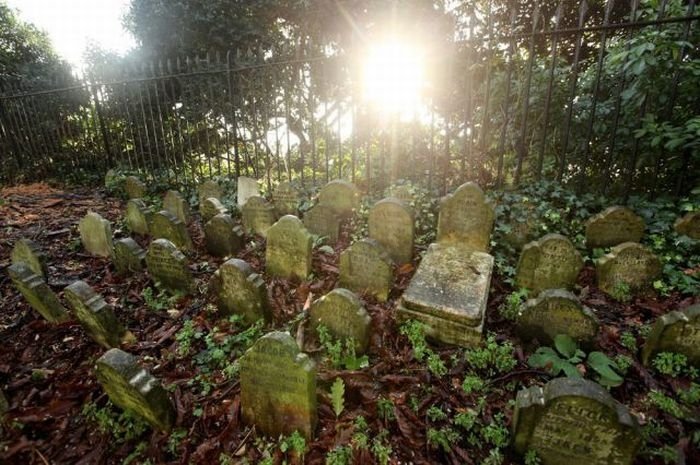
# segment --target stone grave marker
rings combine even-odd
[[[585,226],[586,246],[591,249],[596,248],[611,247],[626,242],[639,242],[644,234],[645,226],[644,220],[630,209],[622,206],[613,206],[592,217],[587,221]]]
[[[596,264],[598,287],[609,295],[619,294],[622,289],[633,294],[651,287],[654,280],[661,275],[662,264],[659,258],[648,249],[640,244],[628,242],[619,245],[612,248],[610,253],[600,258]]]
[[[215,198],[221,200],[223,193],[222,189],[216,181],[208,180],[198,186],[198,196],[199,204],[201,205],[203,201],[209,198]]]
[[[326,205],[316,204],[304,214],[303,222],[305,226],[311,233],[321,237],[326,237],[329,244],[335,244],[339,238],[340,232],[340,217],[335,213],[334,209]]]
[[[402,201],[411,208],[415,200],[415,196],[413,191],[409,185],[402,184],[404,185],[399,185],[393,186],[388,190],[387,197],[392,197],[398,199]]]
[[[35,242],[26,238],[20,238],[15,244],[11,253],[11,261],[13,264],[22,263],[26,265],[31,271],[46,280],[48,276],[48,271],[47,258],[45,254]]]
[[[146,196],[147,190],[146,185],[138,178],[134,176],[128,176],[125,180],[125,190],[129,199],[140,199]]]
[[[189,204],[178,191],[170,190],[165,194],[163,202],[163,209],[169,212],[185,224],[189,223],[190,215],[190,209]]]
[[[171,430],[177,415],[168,393],[159,380],[138,365],[136,357],[117,348],[109,350],[96,361],[95,372],[98,380],[112,402],[120,407],[133,413],[147,421],[151,426],[159,430],[167,432]]]
[[[274,206],[262,197],[254,196],[249,198],[242,208],[242,221],[245,232],[256,234],[267,238],[268,229],[274,224],[277,219]]]
[[[638,422],[625,406],[619,403],[600,384],[581,378],[557,378],[550,381],[543,387],[535,385],[518,391],[513,419],[513,442],[516,452],[523,455],[529,450],[534,450],[543,465],[631,465],[640,446],[641,439]]]
[[[335,180],[326,184],[320,191],[318,199],[318,203],[330,207],[340,218],[346,218],[353,215],[360,205],[360,192],[352,183],[341,180]]]
[[[200,205],[200,212],[203,222],[207,222],[215,216],[221,214],[228,214],[228,211],[221,202],[217,199],[212,197],[204,200]]]
[[[569,289],[573,288],[579,273],[583,266],[583,261],[580,254],[568,238],[558,234],[548,234],[539,240],[528,243],[522,250],[516,272],[516,282],[519,287],[524,287],[531,291],[531,295],[535,296],[545,289],[556,289],[560,288]]]
[[[25,298],[32,308],[39,312],[46,320],[52,323],[61,323],[69,320],[70,317],[66,310],[60,302],[55,294],[41,277],[41,276],[35,273],[24,263],[16,263],[11,265],[7,268],[9,275],[15,286]]]
[[[258,185],[257,180],[251,178],[246,176],[239,176],[237,184],[237,203],[239,208],[245,205],[250,198],[255,197],[259,197],[261,196]]]
[[[489,247],[490,236],[493,228],[495,214],[493,206],[488,203],[483,192],[479,186],[471,181],[462,185],[453,193],[444,197],[441,201],[438,220],[437,237],[437,243],[451,243],[466,246],[478,251],[486,252]]]
[[[216,298],[219,310],[224,314],[228,315],[237,314],[243,316],[246,323],[252,324],[262,319],[266,322],[271,321],[272,316],[268,299],[267,288],[260,275],[254,272],[248,263],[242,260],[233,258],[222,264],[212,277],[212,290]]]
[[[82,243],[87,252],[95,256],[110,257],[113,252],[112,234],[110,222],[95,212],[90,211],[79,223],[79,230]]]
[[[368,223],[369,237],[380,243],[385,249],[391,258],[398,264],[410,263],[413,257],[414,237],[414,217],[411,209],[399,199],[387,198],[378,202],[370,209]]]
[[[380,302],[385,302],[388,298],[393,279],[393,265],[391,259],[383,248],[377,241],[366,238],[351,245],[340,254],[339,275],[339,286],[346,288],[360,294],[365,293],[372,295]]]
[[[230,256],[238,252],[244,245],[244,234],[242,228],[236,225],[231,217],[226,214],[218,214],[206,223],[204,229],[206,249],[212,256],[223,257]]]
[[[297,217],[290,215],[286,215],[276,222],[268,231],[266,250],[266,270],[269,275],[289,279],[295,277],[304,281],[311,271],[311,263],[312,237]]]
[[[258,340],[240,359],[241,410],[243,419],[246,423],[255,425],[257,430],[270,437],[277,438],[280,434],[289,435],[297,430],[308,440],[312,438],[317,422],[316,367],[313,361],[305,354],[301,352],[293,338],[287,333],[275,331],[267,334]]]
[[[155,239],[149,246],[146,256],[146,262],[148,271],[152,278],[160,283],[164,286],[172,291],[176,291],[189,292],[193,286],[193,279],[190,271],[188,267],[186,257],[177,248],[173,243],[166,239]]]
[[[298,216],[298,210],[301,198],[298,190],[289,182],[281,182],[275,189],[272,195],[274,205],[278,216],[291,215]]]
[[[655,323],[642,351],[642,360],[646,366],[651,363],[656,355],[661,352],[672,352],[685,355],[689,363],[700,368],[700,304],[696,304],[681,311],[672,311],[658,318]]]
[[[674,229],[678,234],[687,236],[695,240],[700,240],[700,210],[696,211],[690,212],[677,220],[674,225]]]
[[[311,328],[315,332],[319,325],[325,326],[334,337],[344,341],[350,338],[354,340],[356,353],[364,355],[369,345],[371,326],[371,319],[358,297],[352,292],[343,288],[336,288],[312,303],[309,311]]]
[[[143,200],[139,199],[132,199],[127,202],[126,221],[128,228],[132,233],[144,236],[149,234],[149,226],[151,222],[153,213],[147,206]]]
[[[123,238],[116,241],[114,245],[114,263],[116,270],[119,275],[128,275],[140,272],[144,269],[144,266],[146,253],[137,242],[130,238]]]
[[[469,347],[478,346],[481,342],[485,313],[494,262],[493,257],[486,253],[476,251],[469,247],[435,243],[430,245],[416,272],[399,302],[398,315],[400,319],[413,319],[426,324],[426,335],[433,339],[446,343]]]
[[[163,238],[170,241],[182,250],[188,251],[193,249],[193,244],[186,226],[183,222],[167,211],[163,210],[153,215],[150,228],[150,232],[153,237],[157,239]]]

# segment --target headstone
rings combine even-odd
[[[583,261],[580,254],[568,238],[558,234],[549,234],[524,246],[521,253],[516,272],[516,282],[519,287],[526,288],[531,291],[531,295],[535,296],[545,289],[572,289],[583,266]]]
[[[114,245],[114,263],[116,270],[119,275],[128,275],[140,272],[144,269],[144,265],[146,253],[137,242],[130,238],[123,238],[116,241]]]
[[[373,295],[379,302],[385,302],[388,298],[393,279],[393,266],[390,258],[382,246],[376,241],[365,238],[351,245],[340,254],[339,275],[339,286],[349,289],[359,294],[366,293]]]
[[[46,280],[48,273],[47,257],[38,245],[32,240],[25,238],[20,238],[15,244],[11,254],[11,261],[13,264],[22,263],[26,265],[31,271]]]
[[[550,381],[543,387],[535,385],[518,391],[513,422],[514,449],[521,455],[533,449],[543,465],[632,465],[641,441],[638,422],[625,406],[615,401],[605,388],[592,381],[581,378],[557,378]]]
[[[337,215],[342,218],[346,218],[352,216],[359,207],[360,203],[360,193],[356,187],[350,182],[339,180],[335,180],[326,184],[320,191],[318,199],[318,203],[332,208]]]
[[[169,212],[163,210],[153,215],[150,227],[150,232],[154,239],[163,238],[169,240],[177,247],[182,250],[188,251],[193,249],[193,245],[189,233],[185,224]]]
[[[204,229],[206,249],[212,256],[223,257],[230,256],[236,253],[243,248],[244,242],[244,234],[242,228],[236,225],[231,217],[226,214],[218,214],[206,223]]]
[[[201,184],[198,188],[198,199],[201,206],[202,202],[208,198],[215,198],[221,200],[223,193],[221,188],[216,181],[208,180]]]
[[[254,179],[244,176],[239,176],[237,184],[237,203],[239,207],[244,206],[251,197],[260,197],[260,194],[257,181]]]
[[[43,279],[39,275],[35,273],[23,263],[16,263],[8,267],[8,272],[15,286],[29,303],[31,307],[37,311],[48,321],[52,323],[61,323],[70,319],[69,315],[56,296]]]
[[[176,419],[176,413],[169,395],[160,382],[147,371],[139,366],[136,357],[117,348],[113,348],[108,351],[97,360],[95,370],[97,379],[100,383],[112,402],[122,408],[133,413],[142,418],[155,428],[164,431],[170,431]]]
[[[661,274],[662,264],[659,258],[648,249],[640,244],[627,242],[612,248],[610,253],[600,258],[596,265],[598,287],[609,295],[616,295],[619,291],[621,285],[632,294],[650,287],[655,279]]]
[[[567,334],[580,344],[590,347],[598,334],[598,320],[590,309],[582,305],[577,297],[569,291],[562,289],[549,289],[541,292],[537,298],[528,300],[523,307],[522,312],[517,321],[518,332],[522,338],[528,340],[536,338],[542,344],[551,345],[558,334]]]
[[[485,253],[489,247],[490,236],[493,228],[495,214],[494,209],[487,201],[483,192],[479,186],[471,181],[462,185],[453,193],[441,199],[438,221],[437,242],[463,245]]]
[[[659,317],[656,321],[642,351],[642,360],[645,364],[649,364],[659,352],[672,352],[685,355],[692,366],[700,367],[700,304],[696,304],[682,311],[673,311]]]
[[[112,169],[110,169],[106,172],[105,177],[104,184],[106,188],[113,188],[116,183],[119,176],[116,170]]]
[[[316,204],[304,214],[303,222],[306,228],[313,234],[318,236],[327,238],[328,243],[335,244],[339,238],[340,232],[340,219],[332,208],[326,205]]]
[[[626,242],[639,242],[644,234],[645,226],[644,220],[630,209],[622,206],[613,206],[592,217],[587,221],[585,226],[586,246],[589,248],[598,248],[611,247]]]
[[[430,245],[408,287],[399,301],[398,316],[402,319],[413,319],[426,324],[426,335],[433,339],[446,343],[469,347],[480,345],[484,320],[494,261],[491,255],[462,246],[435,243]]]
[[[252,270],[249,264],[242,260],[233,258],[225,262],[214,274],[212,281],[213,292],[217,299],[219,311],[228,315],[237,314],[243,316],[246,323],[252,324],[261,319],[269,323],[272,316],[269,303],[266,285],[260,276]]]
[[[690,212],[677,220],[674,225],[674,229],[678,234],[687,236],[695,240],[700,240],[700,210],[696,211]]]
[[[528,243],[536,239],[537,228],[538,224],[538,213],[534,204],[528,199],[516,203],[511,206],[509,217],[507,221],[505,230],[503,231],[502,240],[516,250],[519,251]]]
[[[149,234],[149,227],[152,217],[152,211],[147,206],[143,200],[139,199],[132,199],[127,202],[126,221],[128,228],[132,233],[144,236]]]
[[[354,343],[357,354],[365,353],[369,344],[371,327],[371,319],[358,297],[351,291],[341,288],[336,288],[312,303],[309,311],[311,327],[314,331],[320,325],[325,326],[334,337],[344,341],[352,337]]]
[[[269,275],[288,279],[295,277],[304,281],[311,271],[312,265],[311,259],[312,237],[297,217],[290,215],[286,215],[276,222],[268,231],[266,250],[266,270]]]
[[[281,182],[275,189],[272,195],[275,208],[278,216],[291,215],[298,216],[298,210],[300,202],[300,195],[298,190],[289,182]]]
[[[414,190],[408,185],[404,184],[400,185],[392,186],[388,191],[388,197],[392,197],[400,200],[410,207],[415,200]]]
[[[257,234],[263,237],[267,237],[268,229],[276,222],[276,215],[274,206],[261,197],[255,196],[249,198],[242,208],[242,221],[245,232]]]
[[[87,252],[93,255],[104,257],[110,257],[113,252],[112,234],[110,222],[95,212],[88,212],[86,216],[79,222],[79,230],[82,243]]]
[[[241,410],[243,419],[246,423],[255,425],[257,430],[270,437],[276,438],[280,435],[290,435],[296,430],[308,440],[312,438],[317,422],[316,367],[313,361],[305,354],[301,352],[293,338],[287,333],[275,331],[267,334],[258,340],[240,359]]]
[[[146,262],[148,271],[152,278],[157,281],[170,290],[187,292],[191,290],[193,285],[193,279],[190,271],[188,267],[186,258],[177,248],[174,244],[166,239],[155,239],[149,246],[146,256]]]
[[[414,218],[411,209],[400,200],[392,198],[387,198],[378,202],[370,209],[368,223],[369,237],[374,239],[382,245],[393,260],[398,264],[410,263],[413,257],[414,235]]]
[[[178,191],[170,190],[165,194],[163,202],[163,209],[169,212],[181,221],[186,224],[189,222],[190,214],[190,210],[188,202],[182,196]]]
[[[134,176],[128,176],[125,181],[125,190],[129,199],[138,199],[142,198],[146,196],[147,190],[146,185],[138,178]]]
[[[222,214],[228,214],[228,211],[218,199],[212,197],[204,200],[200,205],[200,212],[203,222],[208,222],[212,218],[217,215]]]

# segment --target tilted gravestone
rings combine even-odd
[[[221,200],[223,193],[222,189],[216,181],[208,180],[198,186],[198,196],[199,204],[201,205],[203,201],[209,198],[215,198]]]
[[[116,270],[119,275],[128,275],[140,272],[144,269],[144,265],[146,253],[144,249],[131,238],[123,238],[118,240],[114,244],[114,255],[113,260]]]
[[[288,279],[294,277],[304,280],[311,271],[312,265],[311,257],[312,243],[312,237],[297,217],[290,215],[286,215],[276,222],[268,231],[266,250],[266,270],[269,275]]]
[[[598,287],[609,295],[618,295],[621,291],[633,294],[651,287],[652,283],[661,274],[662,264],[659,258],[648,249],[640,244],[627,242],[612,248],[610,253],[600,258],[596,264]]]
[[[35,242],[26,238],[20,238],[15,244],[11,253],[11,261],[14,265],[19,263],[24,264],[34,273],[46,280],[48,276],[48,271],[47,258],[45,254]]]
[[[410,263],[413,257],[414,235],[414,218],[411,209],[400,200],[392,198],[387,198],[378,202],[370,209],[368,221],[369,237],[380,243],[385,249],[391,258],[398,264]]]
[[[278,216],[291,215],[298,216],[298,210],[300,202],[300,195],[298,190],[289,182],[281,182],[275,189],[272,195],[274,205]]]
[[[642,351],[642,361],[646,364],[651,363],[656,355],[661,352],[672,352],[682,354],[686,356],[690,364],[700,368],[700,304],[696,304],[681,311],[673,311],[659,317],[655,323]]]
[[[369,345],[371,326],[371,319],[358,297],[351,291],[341,288],[336,288],[312,303],[309,312],[311,328],[314,332],[320,324],[325,326],[334,337],[343,341],[352,338],[356,352],[364,355]]]
[[[275,222],[277,218],[274,206],[262,197],[255,196],[249,198],[242,208],[242,221],[245,232],[257,234],[263,237],[267,237],[268,230]]]
[[[176,418],[176,412],[168,393],[159,380],[138,365],[136,357],[117,348],[109,350],[96,361],[95,372],[98,380],[112,402],[125,410],[132,412],[146,421],[153,427],[159,430],[167,432],[171,430]]]
[[[125,181],[125,190],[129,199],[139,199],[145,197],[147,190],[146,185],[138,178],[134,176],[128,176]]]
[[[140,199],[132,199],[127,202],[126,219],[127,226],[132,233],[144,236],[149,234],[149,226],[151,222],[153,213],[150,208],[148,208],[144,201]]]
[[[290,434],[297,430],[308,440],[312,438],[317,422],[316,367],[313,361],[305,354],[301,352],[293,338],[287,333],[275,331],[267,334],[258,340],[240,359],[241,410],[243,419],[246,423],[255,425],[257,430],[270,437]]]
[[[698,211],[690,212],[680,218],[678,218],[674,225],[674,229],[678,234],[687,236],[695,240],[700,240],[700,210]]]
[[[204,229],[206,250],[213,256],[222,257],[233,255],[243,248],[244,242],[244,234],[242,228],[236,225],[231,217],[226,214],[218,214],[206,223]]]
[[[558,234],[548,234],[540,239],[527,244],[522,250],[516,272],[516,282],[519,287],[526,288],[531,291],[531,295],[535,296],[545,289],[572,289],[583,266],[583,261],[580,254],[568,238]]]
[[[204,200],[200,205],[200,212],[203,222],[208,222],[212,218],[217,215],[222,214],[229,214],[228,210],[224,206],[218,199],[212,197]]]
[[[93,255],[103,257],[110,257],[113,252],[112,234],[110,222],[98,214],[90,211],[79,223],[79,230],[82,243],[86,251]]]
[[[491,255],[466,247],[435,243],[430,245],[408,287],[399,301],[398,315],[401,320],[413,319],[425,324],[427,337],[446,343],[469,347],[477,346],[481,343],[484,320],[494,261]]]
[[[335,244],[339,238],[340,232],[340,224],[341,220],[333,208],[325,205],[317,204],[304,213],[303,222],[306,228],[313,234],[318,236],[327,238],[328,243]]]
[[[320,191],[318,199],[318,203],[332,208],[336,215],[342,218],[346,218],[352,216],[359,207],[360,203],[360,193],[356,187],[350,182],[339,180],[335,180],[326,184]]]
[[[453,193],[441,199],[438,221],[437,236],[437,242],[463,245],[485,253],[488,249],[495,216],[494,208],[487,201],[481,188],[473,182],[469,182],[462,185]]]
[[[380,302],[385,302],[388,298],[393,278],[393,265],[391,259],[381,245],[376,241],[365,238],[351,245],[340,254],[339,275],[339,286],[346,288],[360,294],[365,293],[372,295]]]
[[[551,345],[558,334],[567,334],[578,343],[590,347],[597,336],[598,330],[598,322],[593,312],[588,308],[582,305],[577,297],[569,291],[562,289],[549,289],[541,292],[537,298],[528,300],[523,307],[522,311],[517,320],[517,326],[518,334],[525,340],[536,339],[543,344]]]
[[[585,226],[586,246],[589,248],[596,248],[611,247],[626,242],[639,242],[644,234],[645,226],[644,220],[630,209],[622,206],[613,206],[592,217],[587,221]]]
[[[260,197],[260,192],[258,186],[257,180],[244,176],[239,176],[237,183],[237,203],[239,207],[241,207],[246,204],[248,200],[252,197]]]
[[[23,263],[16,263],[8,266],[8,272],[13,283],[30,305],[33,308],[37,311],[48,321],[52,323],[61,323],[69,320],[70,317],[66,310],[60,302],[55,294],[41,277],[35,273]]]
[[[170,190],[165,194],[163,202],[163,209],[169,212],[181,221],[186,224],[189,222],[190,216],[190,210],[188,202],[182,196],[178,191]]]
[[[212,278],[212,290],[216,298],[219,310],[223,313],[228,315],[237,314],[243,316],[246,323],[252,324],[262,319],[266,322],[270,321],[272,317],[265,283],[259,275],[253,271],[249,264],[242,260],[233,258],[227,261],[215,272]]]
[[[544,387],[534,386],[518,391],[513,422],[513,442],[516,452],[523,455],[531,449],[535,452],[543,465],[631,465],[640,446],[641,439],[638,422],[625,406],[615,401],[605,388],[594,382],[580,378],[557,378],[548,382]]]
[[[193,286],[193,280],[192,275],[188,267],[186,257],[177,248],[174,244],[166,239],[155,239],[149,246],[146,256],[146,261],[148,272],[154,280],[159,282],[165,287],[172,291],[190,292]]]
[[[150,228],[150,232],[154,239],[158,239],[162,238],[170,241],[182,250],[188,251],[193,249],[193,244],[186,226],[183,222],[167,211],[163,210],[153,215]]]

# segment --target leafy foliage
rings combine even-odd
[[[345,398],[344,400],[345,392],[345,385],[342,378],[337,378],[334,382],[331,387],[331,401],[333,408],[333,410],[338,418],[345,408]]]

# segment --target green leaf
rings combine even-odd
[[[567,334],[560,334],[555,337],[554,341],[556,349],[566,358],[570,359],[576,355],[578,347],[575,341]]]
[[[588,359],[588,365],[601,376],[600,383],[607,386],[618,386],[623,383],[623,379],[616,371],[618,368],[615,362],[602,352],[594,351],[589,354]]]
[[[340,378],[336,378],[336,379],[331,387],[331,399],[334,412],[338,418],[344,410],[344,398],[345,388],[343,380]]]
[[[543,368],[550,371],[555,377],[562,369],[561,364],[566,361],[561,359],[557,353],[551,347],[540,347],[535,353],[528,358],[528,364],[534,368]]]

